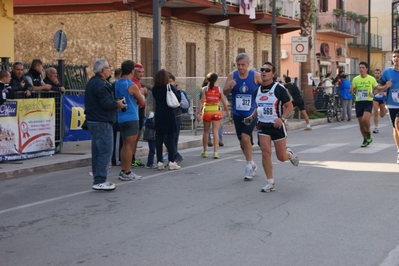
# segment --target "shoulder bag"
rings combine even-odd
[[[167,88],[166,97],[167,105],[172,108],[176,108],[180,106],[180,104],[170,85],[171,84],[167,84]]]

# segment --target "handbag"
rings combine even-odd
[[[155,130],[151,128],[145,127],[143,135],[143,140],[155,140]]]
[[[170,84],[167,84],[166,101],[168,106],[172,108],[176,108],[180,106],[180,102],[178,100],[176,96],[171,88]]]

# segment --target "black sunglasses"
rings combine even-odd
[[[268,73],[272,71],[270,68],[260,68],[260,71],[263,72],[267,72]]]

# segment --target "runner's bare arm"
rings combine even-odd
[[[225,85],[223,89],[223,93],[224,95],[228,95],[234,87],[236,84],[235,80],[233,78],[233,73],[230,73],[227,78]]]

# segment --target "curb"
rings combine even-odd
[[[4,168],[10,165],[15,166],[14,169],[0,171],[0,181],[13,178],[22,177],[37,174],[53,172],[62,170],[66,170],[74,168],[90,166],[91,164],[91,150],[86,148],[85,150],[73,151],[76,153],[61,153],[48,157],[41,157],[24,161],[26,165],[14,164],[15,163],[4,164]],[[195,147],[202,146],[202,140],[197,137],[184,136],[182,139],[190,138],[189,140],[179,143],[178,148],[182,150]],[[148,147],[146,142],[140,141],[138,145],[143,147],[137,150],[135,155],[138,157],[148,156]]]

